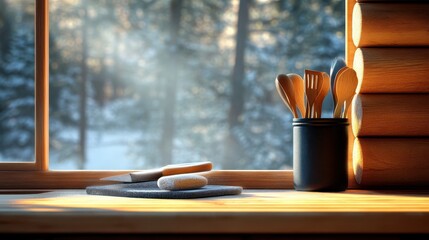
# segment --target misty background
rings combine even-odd
[[[278,73],[297,73],[302,76],[305,68],[329,72],[331,61],[338,56],[344,56],[344,0],[166,0],[50,0],[50,169],[143,169],[184,162],[212,161],[215,169],[292,169],[292,117],[275,90],[274,80]],[[0,0],[0,161],[34,161],[34,0]],[[324,103],[324,111],[332,111],[331,96]]]

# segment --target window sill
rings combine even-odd
[[[0,171],[0,189],[81,189],[91,185],[104,185],[110,183],[105,181],[100,181],[101,178],[126,173],[130,171],[78,171]],[[293,172],[290,170],[216,170],[199,173],[208,178],[209,184],[220,185],[231,185],[242,186],[243,188],[262,189],[293,189]],[[348,182],[353,183],[355,179],[352,179]],[[351,183],[348,187],[355,187]],[[353,173],[349,177],[354,178]]]
[[[242,195],[235,196],[180,200],[141,199],[86,195],[85,190],[57,190],[38,194],[30,192],[23,194],[0,194],[0,233],[139,233],[154,234],[189,233],[196,234],[216,233],[227,234],[236,233],[240,234],[261,233],[267,234],[310,233],[382,233],[386,234],[401,233],[429,233],[429,191],[376,191],[351,190],[341,193],[298,192],[293,190],[245,190]]]

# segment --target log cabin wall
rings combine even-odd
[[[395,187],[407,188],[418,187],[429,187],[429,1],[392,1],[348,0],[347,16],[348,20],[347,42],[348,64],[356,70],[359,82],[356,96],[352,104],[352,127],[355,138],[353,145],[352,159],[354,176],[360,188],[372,188]]]

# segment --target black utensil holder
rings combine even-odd
[[[293,121],[293,162],[294,186],[296,190],[303,191],[343,191],[347,188],[348,182],[347,167],[348,145],[348,119],[340,118],[313,119],[307,118],[299,119],[295,118]]]

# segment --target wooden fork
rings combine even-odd
[[[323,80],[323,72],[316,71],[310,70],[305,70],[304,78],[305,80],[305,93],[307,100],[306,114],[306,118],[312,118],[315,116],[314,105],[315,101],[319,94],[322,90]]]
[[[323,73],[323,83],[321,89],[321,90],[315,101],[314,106],[314,114],[316,118],[321,118],[322,112],[322,108],[323,102],[326,96],[329,92],[330,86],[330,79],[328,74],[324,72]]]

